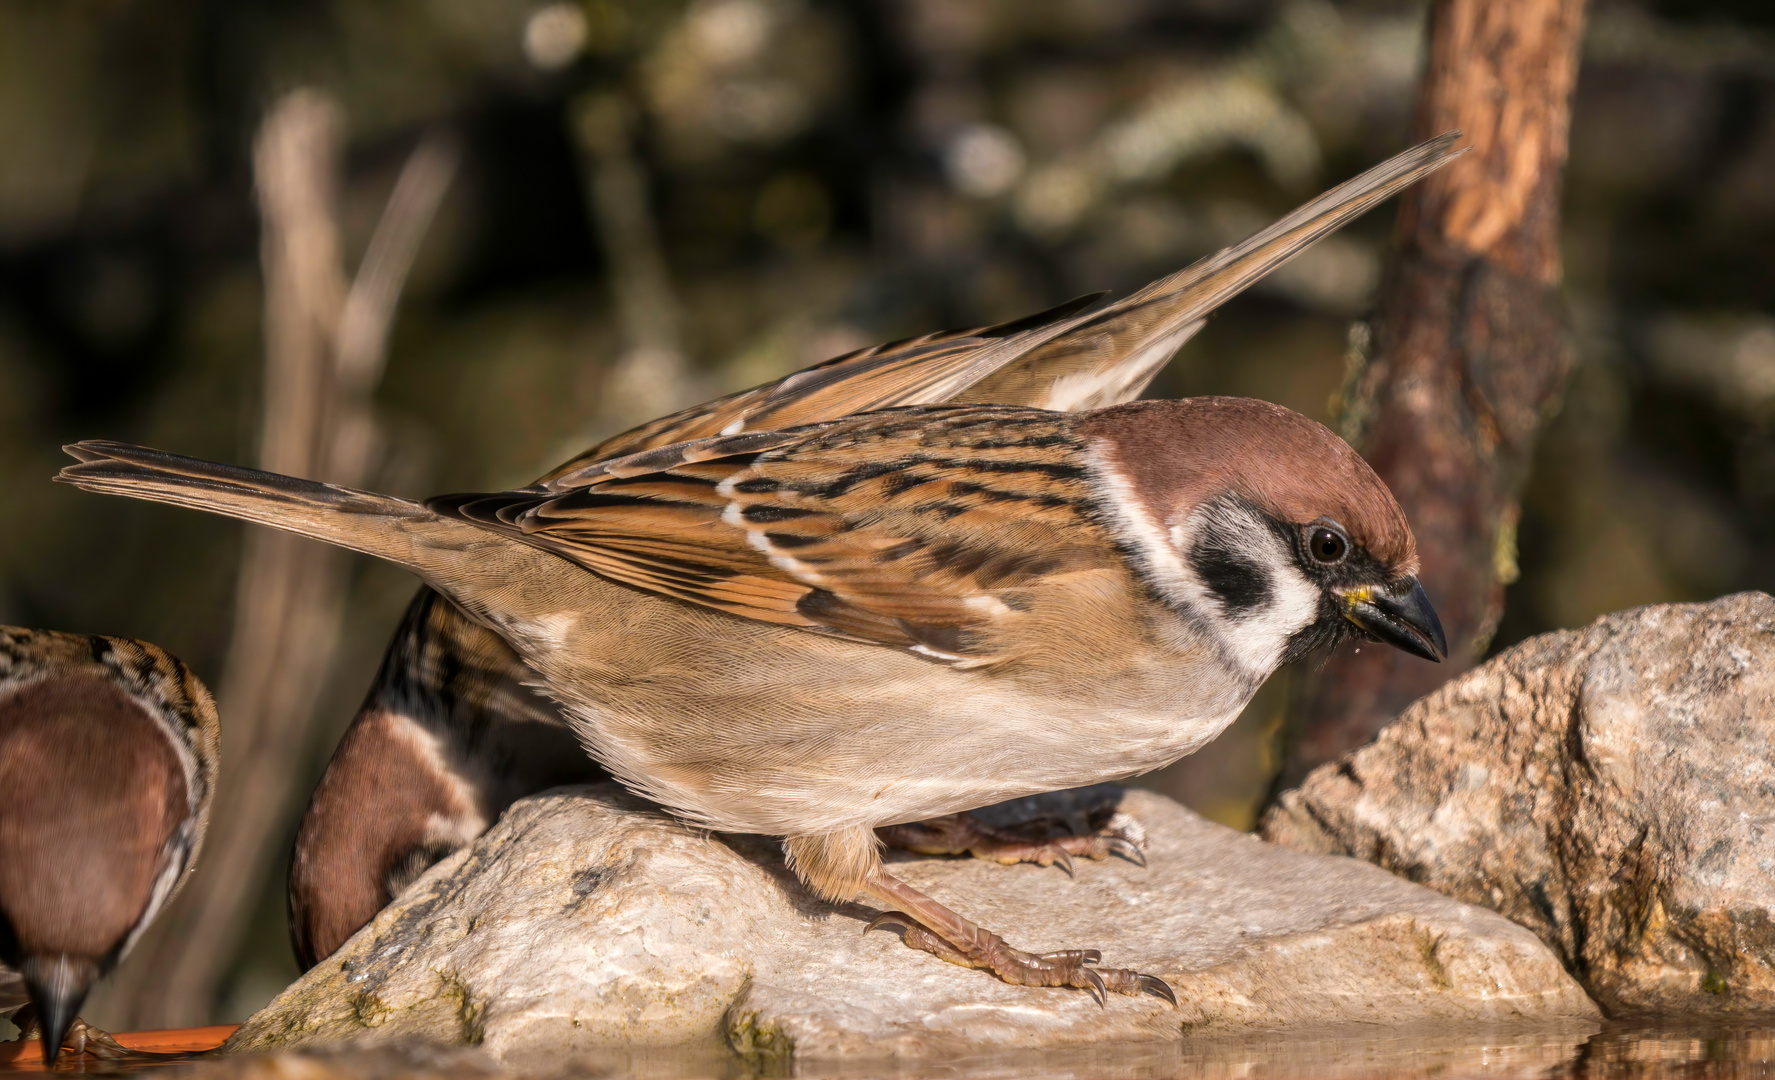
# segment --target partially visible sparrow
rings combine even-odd
[[[299,827],[289,869],[287,892],[292,945],[299,963],[307,969],[334,951],[434,863],[474,840],[516,799],[562,784],[608,779],[608,774],[587,757],[551,699],[530,688],[539,679],[496,634],[468,619],[444,596],[426,587],[415,597],[390,645],[373,686],[328,763]]]
[[[304,968],[334,951],[429,865],[472,840],[515,799],[564,782],[605,778],[596,763],[573,751],[571,734],[554,702],[531,688],[541,680],[504,641],[427,587],[415,599],[386,654],[376,682],[336,751],[303,819],[291,861],[289,900],[293,944]],[[1000,326],[933,334],[847,354],[770,384],[676,413],[606,440],[539,479],[537,487],[570,487],[580,471],[601,461],[698,438],[779,429],[888,407],[961,402],[1020,405],[1077,412],[1133,400],[1217,307],[1319,238],[1448,159],[1452,134],[1409,152],[1318,198],[1262,232],[1112,305],[1094,295]],[[931,853],[973,853],[991,860],[1069,864],[1069,855],[1140,854],[1126,838],[1113,834],[1037,840],[1000,834],[962,814],[944,820],[882,830],[886,843]]]
[[[1026,953],[887,873],[874,829],[957,813],[1010,798],[1125,777],[1168,764],[1218,735],[1279,664],[1357,633],[1435,660],[1447,649],[1421,586],[1412,532],[1392,495],[1354,451],[1322,426],[1282,408],[1245,398],[1130,402],[1081,413],[969,404],[887,408],[804,426],[716,435],[575,465],[525,489],[414,502],[111,442],[76,443],[60,479],[85,489],[210,510],[333,543],[406,566],[514,649],[563,709],[584,746],[619,779],[690,821],[720,830],[781,835],[795,873],[826,899],[872,896],[913,946],[1020,984],[1175,997],[1162,979],[1127,968],[1099,968],[1095,950]],[[1416,150],[1351,184],[1376,192],[1446,160],[1447,141]]]
[[[106,1035],[83,1024],[76,1015],[92,984],[118,962],[179,887],[201,844],[218,764],[218,719],[209,691],[180,661],[145,641],[0,626],[0,972],[0,1011],[10,1011],[27,1035],[41,1028],[44,1064],[53,1066],[65,1044],[75,1052],[127,1053]]]

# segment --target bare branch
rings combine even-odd
[[[1281,779],[1284,786],[1366,740],[1407,704],[1478,661],[1502,615],[1503,587],[1513,568],[1518,499],[1542,425],[1564,386],[1572,357],[1560,295],[1559,216],[1572,90],[1576,82],[1584,0],[1439,0],[1432,12],[1429,57],[1419,102],[1418,132],[1463,130],[1474,153],[1406,194],[1401,205],[1393,259],[1374,320],[1374,354],[1358,372],[1345,402],[1345,427],[1406,509],[1419,542],[1423,583],[1439,610],[1452,649],[1448,662],[1435,666],[1378,646],[1332,658],[1297,702],[1301,730]]]
[[[204,855],[190,884],[153,927],[105,995],[130,1028],[172,1027],[208,1022],[266,880],[298,800],[296,787],[339,640],[349,564],[340,551],[281,533],[255,529],[247,532],[238,586],[236,617],[220,697],[225,755]],[[377,443],[369,403],[383,370],[389,328],[407,273],[456,167],[457,152],[443,137],[427,138],[409,160],[381,219],[356,282],[346,285],[336,204],[343,125],[338,106],[317,92],[302,89],[280,100],[265,119],[254,147],[255,180],[263,226],[261,256],[265,287],[265,368],[259,464],[275,471],[352,483],[365,481]]]

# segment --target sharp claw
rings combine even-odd
[[[1178,1004],[1177,998],[1171,987],[1163,980],[1155,976],[1144,974],[1137,974],[1136,979],[1140,988],[1146,992],[1165,1000],[1175,1009]]]
[[[1067,873],[1069,877],[1076,877],[1074,866],[1071,856],[1063,849],[1055,848],[1056,854],[1054,864]]]
[[[1094,949],[1087,949],[1083,950],[1079,950],[1080,959],[1083,964],[1096,964],[1100,962],[1102,955],[1100,950]]]
[[[1123,837],[1114,836],[1106,838],[1106,844],[1113,852],[1134,863],[1144,869],[1148,864],[1144,852],[1133,842]]]
[[[1091,993],[1101,1008],[1106,1008],[1107,1002],[1107,989],[1100,975],[1094,970],[1088,967],[1080,967],[1080,974],[1087,980],[1088,984],[1085,988]]]
[[[891,924],[897,925],[905,931],[918,923],[912,917],[902,912],[894,910],[882,912],[872,919],[863,929],[862,933],[866,934],[881,926]]]

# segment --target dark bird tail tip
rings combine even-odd
[[[106,451],[112,445],[100,440],[84,440],[64,445],[60,448],[69,456],[81,463],[104,459],[110,455]]]

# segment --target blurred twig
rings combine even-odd
[[[436,132],[422,141],[407,161],[377,225],[339,315],[334,337],[336,394],[324,475],[334,482],[356,487],[365,484],[378,450],[369,405],[385,367],[387,339],[400,296],[415,257],[458,167],[460,150],[453,138]]]
[[[1518,500],[1542,424],[1562,391],[1572,358],[1560,294],[1559,213],[1572,93],[1578,68],[1584,0],[1439,0],[1432,12],[1428,61],[1416,125],[1420,138],[1458,127],[1466,133],[1475,153],[1406,193],[1400,212],[1393,259],[1375,317],[1372,358],[1358,368],[1343,408],[1346,431],[1398,497],[1419,539],[1423,582],[1441,615],[1452,652],[1447,663],[1433,666],[1384,647],[1337,655],[1307,685],[1297,704],[1300,729],[1280,780],[1283,787],[1369,738],[1406,704],[1478,661],[1502,615],[1503,588],[1514,574]]]
[[[254,171],[263,226],[261,254],[265,286],[265,378],[259,464],[269,470],[363,485],[378,450],[370,399],[383,371],[387,333],[408,271],[456,166],[456,149],[442,137],[427,138],[409,159],[380,220],[355,282],[345,278],[336,204],[342,124],[338,108],[320,93],[299,90],[278,101],[260,129],[254,150]],[[296,765],[310,741],[318,703],[338,642],[348,566],[341,551],[269,530],[248,531],[239,580],[235,621],[220,700],[226,720],[224,765],[205,854],[195,879],[161,918],[112,992],[132,1028],[169,1027],[207,1022],[277,850],[302,772]]]
[[[633,151],[629,109],[618,94],[593,92],[577,101],[574,119],[577,142],[583,151],[590,208],[608,263],[618,319],[624,338],[624,352],[605,379],[596,422],[599,436],[672,411],[696,399],[681,338],[682,313],[668,273],[647,191],[647,177]]]

